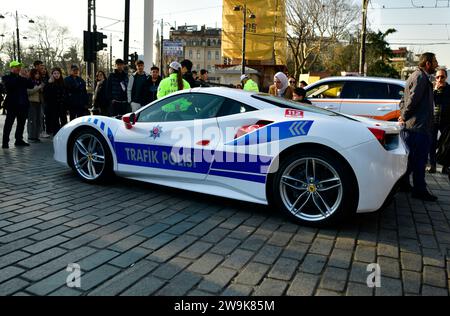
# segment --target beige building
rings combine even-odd
[[[193,61],[193,70],[199,71],[202,69],[207,69],[210,75],[210,80],[214,80],[216,65],[223,64],[221,49],[221,38],[222,32],[220,28],[207,28],[202,25],[199,31],[197,26],[179,26],[177,29],[170,32],[170,40],[175,41],[182,41],[184,49],[184,58]]]

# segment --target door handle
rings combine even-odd
[[[332,106],[325,106],[324,109],[329,110],[336,110],[339,108]]]
[[[392,111],[392,108],[388,106],[384,107],[381,107],[376,110],[378,111]]]

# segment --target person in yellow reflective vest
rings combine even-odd
[[[248,91],[259,92],[259,88],[256,82],[249,78],[250,77],[246,74],[245,74],[240,77],[243,86],[243,90],[246,91]]]
[[[175,61],[169,65],[169,77],[162,80],[158,88],[157,97],[159,99],[178,91],[191,88],[188,82],[182,78],[181,68],[181,64]]]

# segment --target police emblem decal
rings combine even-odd
[[[150,136],[155,140],[161,136],[162,131],[162,127],[158,125],[159,126],[154,127],[150,133]]]

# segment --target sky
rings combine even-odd
[[[390,28],[395,28],[397,32],[389,36],[388,40],[393,48],[405,46],[417,53],[428,51],[436,53],[439,63],[450,67],[450,1],[444,0],[371,0],[368,13],[370,29],[384,31]],[[26,15],[34,19],[43,15],[53,17],[60,25],[67,26],[74,37],[82,38],[82,31],[87,28],[87,0],[17,0],[11,1],[1,0],[0,13],[13,12],[18,9],[20,15]],[[161,18],[166,24],[164,37],[168,37],[170,26],[189,25],[205,25],[209,27],[221,27],[222,21],[222,0],[155,0],[155,32],[159,27]],[[97,0],[98,28],[108,35],[113,34],[113,54],[119,57],[122,53],[123,47],[119,39],[123,38],[123,22],[108,26],[123,19],[124,5],[124,0]],[[131,0],[130,52],[136,51],[141,54],[143,50],[143,16],[144,0]],[[8,16],[0,21],[0,32],[4,31],[8,34],[12,32],[15,27],[13,19]],[[20,21],[21,32],[26,36],[27,20],[24,16]],[[363,0],[354,0],[359,3]]]

